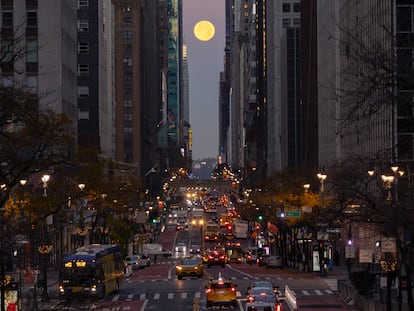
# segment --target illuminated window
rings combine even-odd
[[[89,0],[78,0],[78,9],[87,9],[89,6]]]

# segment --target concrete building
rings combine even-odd
[[[115,66],[114,62],[115,40],[114,32],[115,26],[114,12],[111,0],[94,1],[78,1],[77,21],[78,29],[78,66],[77,70],[78,76],[78,144],[83,148],[99,150],[104,157],[111,159],[115,159]]]

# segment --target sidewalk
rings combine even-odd
[[[59,277],[59,273],[52,268],[49,268],[47,272],[47,283],[49,298],[49,302],[43,301],[41,296],[43,289],[42,287],[36,287],[37,305],[38,310],[51,310],[51,300],[57,300],[57,289]],[[33,294],[35,290],[35,279],[31,277],[26,277],[22,283],[21,292],[21,305],[23,311],[30,310],[35,310],[35,304]]]

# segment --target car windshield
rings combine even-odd
[[[256,282],[252,283],[252,286],[250,287],[274,287],[274,284],[272,282],[268,281],[255,281]]]
[[[259,295],[274,296],[275,294],[272,288],[256,287],[252,289],[251,294],[252,295]]]
[[[137,257],[126,257],[125,261],[128,261],[126,262],[131,261],[137,261],[138,260]]]
[[[181,264],[184,265],[197,265],[198,263],[199,262],[195,259],[185,259],[181,261]]]

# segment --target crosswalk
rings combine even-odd
[[[146,300],[177,300],[177,299],[184,300],[190,300],[192,301],[196,298],[200,298],[205,294],[201,292],[169,292],[165,293],[157,292],[152,293],[125,294],[117,294],[108,298],[113,302],[120,301]],[[293,291],[297,298],[304,297],[313,297],[317,296],[319,297],[327,295],[334,295],[333,291],[329,289],[315,289],[311,290],[307,289],[295,289]],[[245,298],[239,290],[237,293],[237,299],[241,299]]]

